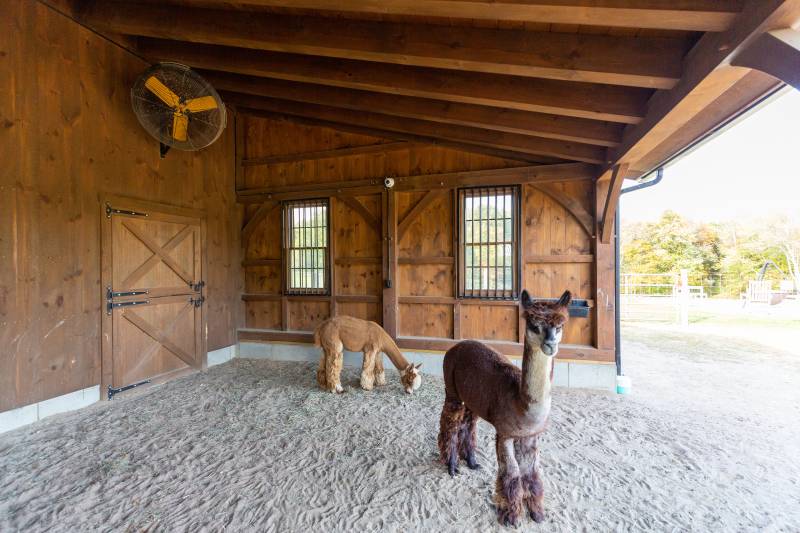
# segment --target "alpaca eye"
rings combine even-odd
[[[534,333],[538,335],[539,334],[541,333],[540,327],[537,325],[536,325],[532,327]]]

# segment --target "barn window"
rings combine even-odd
[[[459,190],[459,296],[466,298],[480,298],[511,299],[516,298],[518,290],[518,234],[519,187],[513,186],[500,186],[463,189]]]
[[[284,203],[283,210],[285,286],[285,294],[329,294],[329,256],[328,252],[329,234],[328,201],[324,199],[293,201]]]

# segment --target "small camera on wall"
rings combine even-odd
[[[383,182],[385,187],[387,188],[391,188],[395,185],[395,181],[394,179],[390,177],[386,177]]]

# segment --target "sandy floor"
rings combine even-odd
[[[0,531],[167,530],[171,531],[230,530],[290,531],[484,531],[496,528],[491,499],[496,464],[491,426],[479,426],[481,471],[467,471],[452,480],[436,462],[436,432],[443,391],[441,380],[429,377],[417,395],[405,396],[393,374],[388,386],[367,394],[356,388],[356,371],[345,369],[349,393],[335,397],[315,389],[313,365],[239,360],[154,388],[145,393],[60,416],[0,436]],[[627,329],[626,372],[634,377],[635,394],[625,397],[578,390],[556,390],[552,424],[543,442],[547,521],[542,527],[525,520],[524,529],[548,531],[800,531],[800,442],[798,438],[800,363],[788,353],[767,353],[756,346],[719,349],[725,339],[700,340],[663,332]]]

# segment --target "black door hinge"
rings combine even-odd
[[[113,388],[109,384],[107,392],[107,398],[110,402],[116,394],[138,387],[145,384],[151,383],[151,380],[143,380],[143,381],[117,388]]]
[[[192,304],[197,308],[201,306],[204,303],[205,299],[202,295],[198,298],[190,298],[189,301]]]

